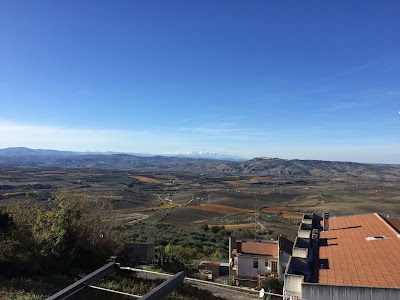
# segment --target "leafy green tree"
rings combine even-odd
[[[206,223],[204,223],[199,226],[200,228],[201,229],[205,231],[208,231],[209,229],[208,224]]]
[[[35,206],[28,201],[28,209],[22,209],[22,205],[18,204],[11,207],[2,208],[2,216],[3,232],[0,236],[0,274],[5,275],[12,275],[19,272],[23,269],[35,271],[33,262],[37,261],[34,256],[35,250],[33,246],[30,228],[31,221],[33,220],[32,211]],[[24,220],[23,221],[20,227],[20,220]]]
[[[212,226],[211,228],[211,232],[216,233],[217,233],[222,229],[218,226]]]
[[[165,247],[164,251],[166,258],[167,256],[168,261],[170,264],[181,265],[181,267],[188,269],[192,269],[193,267],[193,262],[197,257],[197,252],[192,248],[188,247],[184,247],[180,245],[175,245],[169,244]]]
[[[261,286],[268,292],[275,293],[280,293],[280,292],[282,288],[283,284],[279,279],[274,277],[271,277],[266,279],[261,282]]]
[[[11,266],[19,272],[34,272],[59,269],[67,270],[72,267],[98,266],[104,263],[115,249],[114,236],[114,223],[110,216],[109,207],[104,200],[83,194],[73,194],[66,191],[58,193],[44,205],[31,200],[17,203],[9,208],[7,212],[3,207],[0,211],[0,229],[4,237],[0,239],[0,266]]]
[[[136,254],[129,243],[125,243],[119,247],[116,253],[116,256],[115,261],[123,266],[128,266],[133,267],[137,265],[137,258]]]
[[[5,234],[8,233],[13,224],[13,221],[11,216],[9,212],[5,206],[0,206],[0,236]]]
[[[57,217],[54,224],[59,231],[62,235],[64,239],[62,243],[67,253],[71,253],[71,264],[81,266],[96,266],[104,262],[112,253],[116,248],[114,231],[115,223],[112,218],[110,213],[111,207],[109,203],[103,199],[85,194],[70,194],[66,192],[57,194],[55,201],[56,205]]]
[[[234,236],[238,238],[254,238],[254,233],[249,230],[245,229],[237,229],[232,232],[232,236]]]

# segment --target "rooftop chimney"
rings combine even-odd
[[[323,212],[323,231],[329,231],[329,213],[325,212],[324,214]]]

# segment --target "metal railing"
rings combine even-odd
[[[105,276],[118,270],[122,268],[117,264],[112,262],[100,268],[74,283],[53,295],[47,298],[47,300],[61,300],[66,299],[87,287],[120,294],[122,295],[134,297],[143,300],[155,300],[164,299],[166,296],[183,283],[184,277],[184,272],[180,272],[174,275],[164,282],[162,283],[145,295],[143,296],[134,295],[93,286],[94,283],[98,281]]]
[[[150,271],[128,267],[121,267],[116,263],[112,262],[100,268],[74,283],[53,295],[47,298],[47,300],[59,300],[66,299],[85,288],[91,288],[108,292],[115,293],[143,300],[156,300],[163,299],[170,293],[185,281],[189,283],[201,284],[207,286],[211,286],[223,289],[229,289],[229,290],[250,295],[255,295],[259,294],[259,291],[252,289],[205,281],[192,278],[185,278],[184,272],[180,272],[173,275],[158,272]],[[105,276],[119,270],[127,270],[135,272],[148,273],[169,278],[147,294],[142,296],[112,290],[100,287],[94,286],[95,283]],[[279,297],[283,297],[283,295],[265,292],[265,294]]]

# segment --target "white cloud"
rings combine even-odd
[[[0,148],[15,146],[24,146],[34,148],[56,149],[63,150],[90,151],[98,151],[119,150],[122,145],[126,145],[122,151],[129,151],[131,146],[134,146],[135,142],[150,142],[152,136],[145,132],[137,131],[125,131],[99,130],[72,128],[55,127],[27,124],[20,124],[9,122],[0,121]]]
[[[400,163],[398,152],[400,148],[400,143],[392,140],[384,141],[375,139],[347,141],[340,144],[333,141],[328,144],[318,138],[319,134],[311,130],[305,131],[301,129],[294,130],[269,131],[265,129],[238,129],[226,124],[218,126],[202,126],[182,129],[165,129],[157,131],[88,129],[57,127],[0,121],[0,148],[23,146],[36,149],[49,149],[83,151],[113,151],[160,154],[164,153],[206,150],[251,158],[257,156],[268,156],[292,159],[314,159],[382,163]]]

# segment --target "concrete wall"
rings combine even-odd
[[[302,283],[302,299],[313,300],[313,299],[336,300],[346,299],[347,300],[400,300],[400,288],[378,288],[364,287],[342,286],[326,285],[307,283]]]
[[[312,225],[313,220],[311,219],[304,219],[303,218],[302,223]]]
[[[309,230],[303,230],[299,229],[298,232],[298,236],[299,238],[303,238],[310,239],[311,235],[311,231]]]
[[[301,299],[302,293],[302,284],[304,280],[304,276],[298,275],[289,274],[285,274],[284,277],[284,295],[287,296],[299,297],[299,299]],[[322,299],[326,300],[324,298],[319,298],[322,300]],[[311,299],[305,298],[303,298],[309,300]],[[285,298],[288,299],[290,298]]]
[[[283,279],[283,276],[286,270],[286,268],[288,264],[288,262],[291,256],[287,253],[282,251],[279,252],[279,257],[278,272],[279,278]]]
[[[300,248],[294,247],[293,250],[292,256],[295,257],[303,258],[307,258],[308,256],[308,249],[306,248]]]

